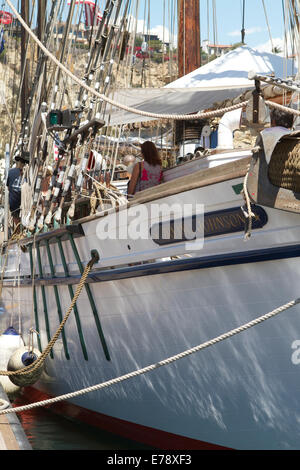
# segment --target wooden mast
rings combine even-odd
[[[189,73],[201,66],[200,41],[200,17],[199,0],[178,0],[178,76],[180,77]]]
[[[28,34],[22,26],[21,33],[21,71],[23,74],[23,81],[21,91],[21,114],[22,122],[24,121],[26,113],[27,102],[29,94],[28,74],[29,70],[28,61],[26,58],[26,49]],[[29,22],[29,0],[21,0],[21,15],[24,20],[28,25]]]
[[[38,0],[37,24],[37,36],[40,41],[43,42],[44,35],[45,29],[45,24],[47,5],[47,0]],[[44,80],[42,87],[41,93],[40,102],[41,103],[46,100],[46,80]],[[38,50],[38,57],[41,53],[41,50]],[[44,72],[44,76],[45,74],[45,69]],[[45,67],[46,69],[46,64]]]

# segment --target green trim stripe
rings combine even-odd
[[[98,314],[97,308],[94,301],[93,295],[90,288],[89,284],[85,284],[85,288],[89,299],[92,311],[95,321],[100,340],[102,345],[105,356],[108,361],[110,361],[110,357],[107,345],[105,339],[100,320]],[[82,276],[84,269],[81,261],[79,255],[76,245],[73,238],[73,234],[69,233],[69,238],[73,252],[81,274]]]
[[[74,312],[75,318],[78,333],[84,358],[86,360],[88,360],[88,356],[86,348],[82,330],[79,314],[76,303],[73,308]],[[69,272],[65,257],[63,250],[62,245],[60,238],[57,238],[57,241],[60,253],[63,266],[65,274],[65,276],[69,276]],[[73,289],[71,285],[68,285],[68,288],[71,300],[73,299],[74,295]]]
[[[58,287],[57,285],[53,285],[56,302],[58,316],[60,324],[62,322],[63,318],[60,300],[59,294]],[[55,271],[52,258],[51,251],[49,244],[49,240],[47,238],[46,242],[46,246],[49,263],[52,277],[55,277]],[[68,350],[67,342],[64,327],[61,332],[62,336],[63,346],[63,348],[64,346],[65,356],[68,361],[70,357]]]
[[[41,290],[43,303],[44,313],[45,323],[48,342],[50,342],[51,338],[50,328],[49,321],[46,296],[45,287],[45,286],[41,285]],[[38,264],[39,268],[40,278],[44,279],[43,273],[41,260],[39,242],[36,243],[36,248]],[[53,350],[51,349],[50,353],[50,357],[53,358]]]
[[[36,288],[34,285],[33,290],[33,298],[34,308],[35,324],[35,328],[38,333],[37,337],[38,347],[40,351],[41,353],[42,351],[41,341],[40,337],[39,332],[40,334],[39,321],[38,312],[37,301],[36,292]],[[32,283],[33,281],[33,263],[32,250],[32,246],[30,243],[29,248],[30,260],[30,264]]]

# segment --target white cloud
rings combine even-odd
[[[247,28],[245,31],[245,36],[266,31],[266,28],[258,27],[260,26],[254,26],[256,27]],[[236,37],[234,36],[241,36],[241,32],[240,30],[236,30],[228,33],[227,32],[228,36]]]
[[[161,41],[168,42],[173,42],[175,45],[177,42],[177,37],[171,37],[170,33],[168,29],[161,25],[158,25],[150,30],[150,34],[157,35]]]
[[[147,25],[145,24],[144,20],[137,20],[132,15],[129,19],[128,23],[129,27],[129,31],[132,33],[136,30],[137,34],[146,34],[148,33],[152,35],[157,35],[160,40],[166,42],[173,42],[176,46],[177,42],[177,36],[173,37],[171,35],[169,29],[161,25],[158,25],[154,27],[148,31]]]
[[[277,48],[281,52],[277,55],[284,57],[287,55],[289,56],[292,55],[292,49],[289,39],[287,45],[287,47],[283,38],[272,38],[272,43],[270,39],[267,42],[260,44],[254,48],[260,52],[272,52],[272,47]],[[287,48],[287,54],[286,51],[286,46]]]

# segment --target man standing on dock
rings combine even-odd
[[[28,157],[25,151],[21,156],[16,156],[15,159],[16,165],[9,170],[6,184],[8,188],[9,192],[9,205],[11,213],[13,218],[14,226],[14,231],[20,222],[20,217],[21,195],[21,185],[23,173],[23,169],[25,164],[29,163],[29,155]]]

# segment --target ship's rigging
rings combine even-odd
[[[134,75],[138,74],[141,78],[140,85],[149,86],[152,82],[151,59],[161,61],[161,71],[168,69],[170,77],[174,75],[173,66],[178,61],[178,76],[194,71],[201,64],[200,45],[200,13],[198,1],[189,2],[179,1],[177,10],[175,0],[163,1],[164,29],[169,28],[169,42],[159,41],[160,52],[156,51],[150,31],[151,2],[144,1],[144,23],[141,47],[137,48],[137,17],[143,2],[126,0],[108,0],[94,4],[94,14],[98,9],[101,13],[94,16],[94,21],[87,20],[86,3],[82,0],[70,0],[67,10],[64,0],[52,2],[51,10],[47,11],[45,2],[33,2],[30,10],[28,0],[22,0],[21,11],[24,20],[33,30],[36,13],[38,18],[37,36],[49,51],[55,54],[59,62],[67,66],[82,77],[85,84],[98,92],[98,96],[87,93],[87,88],[74,83],[59,67],[49,60],[45,53],[37,48],[31,36],[22,27],[20,84],[15,106],[11,111],[11,121],[16,121],[19,103],[21,104],[21,126],[18,139],[16,139],[16,124],[11,132],[10,142],[11,156],[29,151],[31,158],[29,175],[32,196],[31,215],[22,220],[31,232],[37,228],[42,229],[45,222],[49,228],[53,221],[54,210],[59,200],[65,202],[68,191],[73,187],[72,203],[67,213],[71,221],[75,213],[74,204],[82,194],[82,189],[98,182],[102,188],[108,187],[110,179],[114,178],[117,165],[117,156],[120,149],[120,137],[127,138],[130,128],[120,123],[111,127],[106,101],[99,96],[113,96],[119,88],[120,77],[125,85],[134,85]],[[151,137],[165,142],[163,146],[168,166],[174,160],[175,128],[173,123],[162,118],[146,125],[150,126]],[[38,220],[35,215],[39,204],[41,182],[45,177],[49,163],[53,161],[53,147],[57,149],[60,157],[65,156],[65,163],[60,169],[60,177],[57,181],[60,158],[54,163],[54,171],[43,209]],[[295,26],[298,20],[296,3],[291,1],[286,3],[283,12],[287,30],[296,35]],[[55,127],[47,124],[45,115],[63,109],[69,110],[64,113],[65,122]],[[92,180],[83,184],[87,177],[87,170],[92,150],[101,157],[101,163],[97,162],[98,167],[89,174]],[[73,131],[86,122],[92,123],[89,132],[85,132],[70,140]],[[216,2],[212,2],[212,16],[215,42],[217,42],[217,21]],[[55,218],[56,224],[64,221],[60,202]],[[176,10],[179,23],[178,40],[179,48],[175,48],[176,20]],[[245,1],[243,3],[242,43],[245,37]],[[10,31],[12,40],[19,33],[16,21]],[[130,153],[137,153],[135,144],[129,144]],[[183,135],[189,135],[186,122]],[[139,73],[135,63],[139,54]],[[264,2],[262,2],[267,22],[267,13]],[[78,164],[80,168],[76,178],[75,170]],[[81,69],[75,70],[78,60]],[[88,47],[88,55],[81,54]],[[141,125],[137,125],[140,137]],[[61,20],[67,12],[66,21]],[[86,64],[81,59],[83,55],[86,59]],[[85,28],[81,23],[85,17]],[[105,125],[99,123],[105,118]],[[168,53],[168,63],[164,62]],[[81,144],[81,152],[77,147]]]

